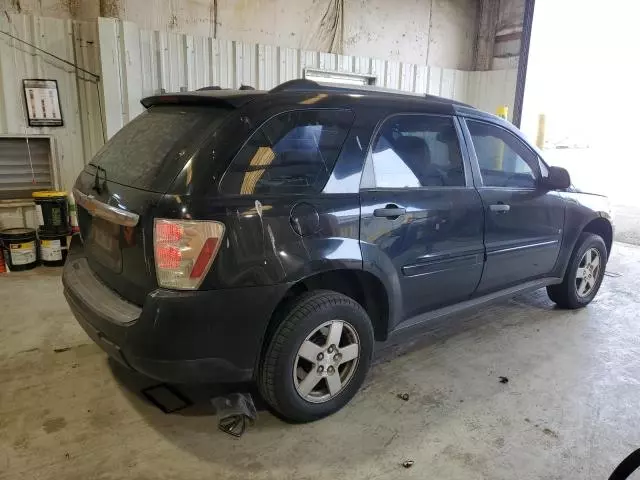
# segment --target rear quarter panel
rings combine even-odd
[[[362,269],[362,257],[359,245],[359,222],[360,212],[359,185],[363,161],[373,128],[367,116],[358,111],[358,107],[320,98],[311,93],[300,93],[297,104],[290,98],[280,99],[273,97],[246,106],[231,115],[192,164],[188,164],[178,177],[171,192],[163,198],[163,209],[169,217],[222,221],[226,226],[225,237],[211,269],[201,288],[210,289],[293,283],[315,273],[338,269]],[[276,194],[222,195],[217,187],[232,159],[250,135],[272,116],[286,111],[309,108],[308,101],[313,101],[313,108],[348,108],[355,111],[355,119],[330,177],[323,191],[312,195],[293,194],[283,195]],[[296,206],[304,205],[315,226],[306,229],[302,235],[294,230]]]
[[[205,290],[211,289],[266,285],[294,282],[316,272],[342,268],[363,268],[358,240],[359,230],[359,199],[357,194],[337,194],[329,195],[276,197],[266,196],[209,197],[204,201],[181,196],[180,207],[172,212],[178,213],[185,209],[184,215],[201,220],[217,220],[225,223],[225,236],[215,261],[201,288]],[[304,236],[299,235],[292,226],[291,213],[295,206],[303,203],[313,205],[317,214],[317,230]],[[166,198],[165,202],[175,202],[174,198]]]

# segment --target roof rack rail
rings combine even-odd
[[[354,93],[365,92],[382,95],[405,96],[410,96],[423,98],[430,98],[431,96],[422,94],[375,86],[376,85],[366,85],[330,84],[315,81],[307,79],[295,79],[283,83],[270,90],[269,93],[275,93],[287,91],[307,91],[326,90],[340,92],[350,92]]]
[[[268,91],[274,93],[290,91],[331,91],[344,93],[361,94],[364,92],[377,95],[389,97],[396,97],[401,96],[419,98],[434,102],[446,103],[473,108],[469,105],[454,100],[428,94],[404,91],[371,85],[328,84],[307,79],[295,79],[283,83]]]
[[[268,92],[271,93],[275,93],[284,91],[295,90],[315,90],[323,88],[323,86],[316,82],[311,80],[305,79],[295,79],[283,83],[275,87]]]
[[[227,88],[223,88],[219,86],[207,86],[199,88],[195,91],[208,91],[227,90],[233,90],[235,89]],[[255,90],[255,88],[249,85],[247,85],[241,84],[241,85],[238,90]]]

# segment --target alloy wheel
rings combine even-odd
[[[578,296],[583,298],[588,296],[593,290],[599,278],[601,269],[601,256],[599,251],[595,248],[589,248],[584,254],[580,261],[576,274],[576,291]]]
[[[294,361],[293,378],[296,391],[304,400],[314,403],[323,403],[335,397],[345,388],[355,373],[360,352],[360,344],[358,335],[353,326],[344,320],[332,320],[319,326],[302,342]]]

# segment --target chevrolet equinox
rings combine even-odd
[[[63,274],[64,292],[75,317],[91,338],[114,359],[132,369],[165,382],[178,383],[255,381],[263,397],[280,416],[296,423],[315,420],[337,411],[357,393],[370,366],[374,345],[440,317],[543,286],[557,306],[574,309],[586,306],[598,292],[612,244],[612,227],[607,198],[575,190],[565,169],[546,165],[540,152],[509,122],[453,100],[293,80],[268,91],[215,89],[153,96],[141,101],[147,110],[120,130],[97,154],[79,176],[74,188],[82,240],[73,243]]]

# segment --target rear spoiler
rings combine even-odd
[[[201,90],[203,91],[173,93],[150,96],[141,100],[141,104],[146,108],[156,105],[176,104],[189,105],[209,105],[218,106],[231,109],[240,108],[265,93],[260,91],[252,90]]]

